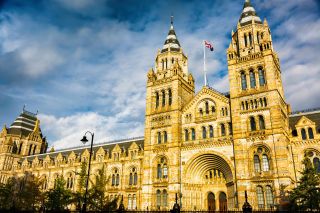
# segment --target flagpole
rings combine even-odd
[[[203,66],[204,64],[203,70],[204,68],[204,85],[207,86],[207,82],[206,69],[206,62],[205,47],[205,42],[203,39],[203,45],[204,59],[203,59],[204,61]]]

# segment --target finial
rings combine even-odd
[[[25,105],[24,103],[23,107],[23,111],[21,112],[25,112],[26,103]]]
[[[246,3],[250,3],[250,0],[245,0]]]
[[[173,13],[170,18],[171,18],[171,25],[173,25],[173,17],[174,19],[173,15]]]

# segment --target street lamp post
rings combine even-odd
[[[90,172],[91,162],[92,153],[93,145],[94,133],[93,133],[89,131],[87,131],[84,135],[82,139],[81,140],[82,143],[85,144],[89,141],[88,140],[86,136],[86,135],[88,132],[91,136],[91,141],[90,152],[89,159],[88,172],[86,182],[86,189],[84,197],[83,209],[82,207],[83,212],[86,212],[87,200],[88,185],[89,181]]]

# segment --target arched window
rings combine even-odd
[[[292,131],[292,136],[294,136],[294,137],[298,136],[297,130],[295,129],[293,130]]]
[[[203,111],[201,107],[199,110],[200,115],[202,116],[203,115]]]
[[[265,190],[266,192],[266,202],[267,208],[272,208],[274,203],[273,200],[273,194],[271,186],[266,186]]]
[[[163,89],[162,92],[162,106],[165,106],[166,100],[164,99],[166,99],[165,95],[165,91]]]
[[[172,92],[170,88],[168,91],[169,101],[169,105],[173,104],[172,103]]]
[[[167,191],[164,189],[163,192],[163,198],[162,202],[163,206],[165,206],[166,207],[168,203],[167,201],[168,197]]]
[[[260,164],[260,160],[258,155],[254,155],[254,166],[255,172],[260,172],[261,171],[260,168],[261,168]]]
[[[162,60],[162,70],[164,70],[164,60]]]
[[[259,115],[259,126],[260,130],[264,130],[265,128],[265,123],[264,119],[262,115]]]
[[[156,92],[156,108],[159,107],[159,94],[160,93]]]
[[[229,135],[232,135],[233,130],[232,127],[232,123],[230,122],[228,123]]]
[[[301,129],[301,134],[302,140],[306,140],[307,138],[306,136],[306,132],[304,128]]]
[[[167,143],[167,132],[165,131],[163,132],[164,136],[164,143]]]
[[[315,170],[316,168],[317,173],[320,173],[320,162],[318,157],[314,157],[316,158],[313,158],[313,163]]]
[[[252,46],[252,36],[250,32],[249,35],[249,45]]]
[[[189,141],[189,133],[188,129],[185,129],[185,141]]]
[[[131,210],[132,208],[132,198],[130,193],[128,196],[128,209]]]
[[[246,74],[243,72],[241,72],[241,84],[242,90],[246,90],[247,88]]]
[[[209,105],[207,101],[205,103],[205,110],[206,114],[209,114]]]
[[[17,144],[16,140],[13,144],[12,151],[12,153],[16,154],[18,150]]]
[[[207,128],[203,126],[202,129],[202,138],[205,139],[207,135],[206,129]]]
[[[257,186],[256,190],[258,203],[258,208],[264,208],[264,199],[263,190],[261,186]]]
[[[264,71],[260,66],[258,69],[259,83],[260,86],[264,86],[265,84],[265,75]]]
[[[214,136],[213,126],[211,125],[209,125],[209,134],[210,138],[213,138]]]
[[[157,177],[158,179],[162,177],[162,171],[161,164],[158,164],[157,167]]]
[[[308,130],[309,139],[314,139],[314,136],[313,131],[311,127],[309,127]]]
[[[262,170],[265,171],[269,171],[269,160],[267,155],[265,154],[263,154],[262,157]]]
[[[223,124],[220,125],[221,129],[221,136],[225,136],[226,134],[225,129],[225,125]]]
[[[255,88],[256,87],[256,83],[255,74],[252,69],[249,73],[250,79],[250,86],[251,88]]]
[[[34,145],[33,150],[33,155],[34,155],[37,147],[38,146]]]
[[[250,125],[251,131],[256,131],[256,124],[255,119],[252,115],[250,118]]]
[[[191,130],[192,138],[192,140],[195,140],[196,139],[196,135],[195,130],[193,127]]]
[[[160,209],[161,203],[161,191],[159,190],[158,189],[156,193],[157,203],[157,208]]]
[[[248,110],[249,108],[249,106],[248,101],[245,101],[246,108],[244,109]]]
[[[166,162],[164,165],[163,163],[163,178],[167,178],[168,176],[168,170]]]
[[[161,133],[159,132],[158,131],[157,136],[158,144],[161,144]]]

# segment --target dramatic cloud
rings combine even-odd
[[[243,0],[233,1],[181,1],[152,1],[147,0],[131,1],[103,0],[46,0],[32,1],[10,0],[0,5],[0,106],[1,112],[0,123],[10,124],[20,112],[25,103],[30,111],[39,110],[42,129],[50,144],[58,148],[80,145],[79,139],[87,129],[96,132],[96,141],[105,141],[143,135],[144,126],[146,73],[153,66],[156,53],[162,46],[169,29],[169,17],[173,12],[176,32],[183,49],[189,59],[189,68],[196,80],[197,92],[203,85],[203,66],[201,40],[206,39],[214,41],[215,51],[207,57],[209,84],[221,92],[227,92],[229,88],[226,58],[225,51],[230,41],[231,30],[235,28],[243,6]],[[320,107],[320,68],[320,57],[317,53],[320,48],[320,8],[317,0],[251,0],[261,19],[266,17],[272,31],[274,48],[279,54],[282,70],[282,76],[287,102],[292,105],[293,110],[316,107]]]

